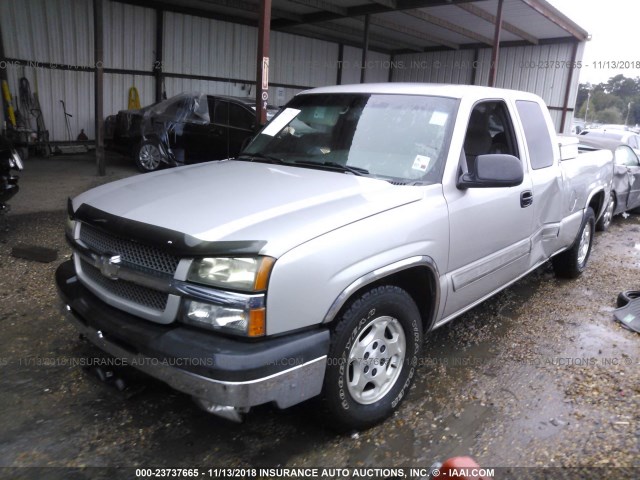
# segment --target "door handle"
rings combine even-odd
[[[533,204],[533,193],[529,190],[528,190],[526,191],[521,192],[520,198],[520,202],[521,208],[525,208]]]

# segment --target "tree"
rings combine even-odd
[[[624,100],[632,97],[640,93],[638,90],[638,83],[632,79],[624,77],[624,75],[620,74],[610,78],[606,85],[606,92]]]
[[[615,107],[609,107],[595,113],[595,117],[598,122],[604,124],[622,124],[624,121],[621,111]]]
[[[587,122],[593,121],[603,123],[617,123],[621,124],[628,120],[628,125],[640,124],[640,76],[633,79],[620,74],[610,78],[606,83],[593,84],[587,83],[579,85],[576,99],[575,114],[577,118],[584,118],[586,113],[586,105],[589,100],[589,109]],[[629,103],[632,104],[629,110]]]

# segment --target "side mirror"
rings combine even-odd
[[[473,165],[469,172],[461,174],[456,185],[461,189],[468,188],[482,188],[513,187],[521,184],[523,180],[523,168],[521,160],[511,155],[503,154],[488,154],[477,156]]]

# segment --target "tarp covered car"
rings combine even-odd
[[[203,93],[182,93],[161,102],[136,110],[121,110],[118,114],[107,119],[107,130],[111,139],[109,146],[117,150],[130,152],[139,169],[144,172],[154,171],[163,166],[175,166],[192,163],[235,157],[256,131],[255,108],[255,101],[250,98],[208,95]],[[270,119],[278,110],[270,106],[266,118]]]

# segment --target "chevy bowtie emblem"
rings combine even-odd
[[[102,255],[100,258],[100,270],[103,276],[113,280],[117,280],[120,267],[121,259],[120,255]]]

